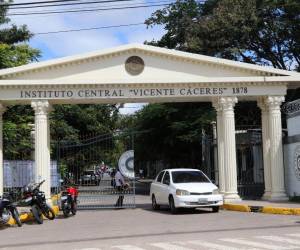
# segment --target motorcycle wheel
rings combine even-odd
[[[55,217],[55,213],[53,209],[47,205],[42,209],[42,214],[47,218],[50,220],[53,220]]]
[[[77,211],[77,202],[74,202],[72,205],[71,211],[73,215],[76,215]]]
[[[33,216],[38,224],[43,224],[43,220],[42,213],[40,209],[40,208],[35,205],[31,207],[31,209]]]
[[[62,208],[64,217],[66,218],[69,217],[70,210],[69,205],[70,204],[64,204]]]
[[[18,227],[21,227],[22,225],[21,221],[19,217],[19,214],[16,208],[15,207],[12,211],[12,216],[16,223],[17,223]]]

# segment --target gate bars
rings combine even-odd
[[[134,133],[130,132],[118,132],[113,134],[81,136],[78,140],[65,140],[57,142],[57,158],[59,174],[61,178],[78,186],[79,191],[78,206],[79,209],[119,208],[121,207],[130,208],[135,208],[135,178],[129,179],[125,177],[126,187],[119,191],[116,188],[114,178],[120,156],[126,151],[134,149]],[[118,198],[119,202],[117,203]]]

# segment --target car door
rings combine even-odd
[[[161,200],[161,192],[162,184],[161,182],[163,178],[165,171],[161,171],[158,175],[155,180],[151,185],[151,194],[154,194],[156,199],[157,204],[160,204]]]
[[[164,175],[161,186],[161,195],[160,200],[161,198],[161,204],[166,204],[170,203],[168,201],[169,193],[170,179],[170,175],[169,171],[166,171],[166,173]]]

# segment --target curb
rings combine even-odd
[[[287,208],[271,207],[267,207],[267,206],[262,208],[262,213],[273,214],[291,215],[300,215],[300,208]]]
[[[256,212],[268,214],[272,214],[289,215],[300,215],[300,208],[288,208],[280,207],[260,206],[251,206],[243,204],[235,204],[227,203],[223,205],[223,209],[226,210],[232,211],[247,212]]]
[[[32,221],[34,219],[32,214],[31,212],[29,213],[24,213],[20,215],[20,218],[21,222],[25,222]],[[52,206],[52,210],[53,209],[56,216],[58,215],[59,211],[59,207],[57,206]],[[15,220],[11,217],[8,222],[7,224],[10,225],[16,225],[16,224]],[[43,219],[47,219],[44,215],[43,218]]]
[[[251,210],[249,206],[247,205],[237,204],[233,204],[227,203],[222,205],[223,209],[232,211],[247,212],[251,212]]]
[[[53,204],[52,209],[53,209],[56,216],[58,215],[59,211],[59,206],[57,204],[60,197],[59,195],[53,195],[51,198]],[[21,222],[25,222],[32,221],[34,219],[32,213],[30,212],[26,212],[21,214],[20,213],[20,218]],[[10,225],[14,225],[16,224],[15,220],[11,217],[8,222],[7,224]],[[44,216],[43,217],[44,219],[48,219]]]

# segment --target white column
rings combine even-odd
[[[218,173],[218,177],[219,177],[218,181],[220,193],[224,194],[225,192],[225,181],[226,183],[225,175],[224,156],[224,144],[223,135],[222,130],[223,132],[222,119],[222,108],[219,103],[219,99],[218,99],[213,102],[213,107],[216,109],[217,113],[217,157]]]
[[[4,172],[3,155],[3,113],[4,113],[6,109],[4,105],[0,103],[0,196],[4,195],[3,194],[4,186]]]
[[[263,200],[267,200],[270,199],[271,193],[272,182],[271,178],[271,174],[270,153],[270,147],[269,126],[269,112],[268,107],[266,104],[266,97],[261,97],[258,101],[258,106],[259,106],[261,110],[262,130],[262,137],[263,155],[264,175],[264,183],[265,187],[264,194],[262,198]]]
[[[50,140],[49,132],[48,117],[48,113],[50,109],[50,106],[47,100],[40,100],[36,101],[32,101],[31,105],[35,112],[35,167],[36,169],[35,174],[36,182],[39,182],[45,179],[45,183],[41,186],[41,190],[45,192],[45,195],[48,200],[51,196],[51,188],[50,184],[51,180],[50,169],[50,145],[49,138]]]
[[[288,199],[286,195],[284,183],[284,169],[283,160],[282,137],[281,111],[280,108],[281,104],[284,100],[284,96],[268,96],[266,100],[266,105],[267,103],[269,113],[268,117],[268,121],[270,144],[270,155],[271,177],[271,184],[272,182],[271,189],[270,200],[286,200]]]
[[[224,156],[225,178],[226,182],[224,200],[228,202],[233,201],[239,201],[240,199],[237,189],[237,175],[236,152],[235,128],[234,106],[237,102],[237,97],[221,97],[219,102],[222,108],[223,112],[222,121],[223,129],[222,134],[223,132],[224,148]]]

